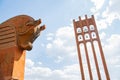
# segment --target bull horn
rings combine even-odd
[[[41,26],[40,27],[40,31],[42,31],[46,29],[46,27],[47,26],[43,25]]]

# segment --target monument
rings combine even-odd
[[[82,80],[87,80],[85,76],[85,67],[83,67],[84,63],[83,65],[83,57],[87,58],[86,59],[86,61],[88,72],[89,80],[97,80],[97,79],[92,79],[96,76],[94,76],[91,66],[92,68],[90,61],[90,55],[93,55],[95,66],[98,80],[102,80],[103,80],[100,73],[100,67],[99,69],[100,64],[98,62],[97,56],[96,56],[98,52],[95,51],[95,48],[94,41],[97,41],[100,54],[101,61],[103,66],[106,79],[104,80],[110,80],[109,74],[108,71],[107,66],[104,55],[101,44],[99,36],[97,29],[97,28],[93,14],[91,18],[88,18],[86,14],[85,16],[85,20],[84,18],[82,21],[80,16],[78,21],[73,20],[74,28],[74,29],[76,40],[78,55],[80,66],[81,76]],[[89,42],[91,44],[92,54],[88,55],[89,52],[87,48],[87,43]],[[82,43],[84,47],[85,56],[82,56],[81,52],[82,53],[80,46]]]
[[[40,32],[44,30],[45,29],[45,25],[40,26],[41,22],[40,18],[39,20],[35,20],[31,17],[26,15],[19,15],[17,16],[16,16],[12,18],[11,18],[4,22],[0,24],[0,80],[24,80],[24,72],[25,60],[26,50],[31,50],[32,48],[32,44],[35,40],[40,34]]]

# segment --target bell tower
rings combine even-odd
[[[85,15],[85,19],[81,20],[81,18],[80,16],[78,21],[73,20],[74,29],[76,41],[78,54],[79,62],[80,66],[81,76],[82,80],[87,80],[85,76],[85,67],[83,67],[84,63],[83,62],[83,57],[85,57],[87,66],[88,73],[90,80],[94,80],[94,76],[95,77],[93,73],[93,71],[91,67],[92,63],[90,61],[90,56],[93,55],[93,61],[95,65],[95,68],[98,80],[102,80],[102,76],[101,76],[102,74],[100,72],[100,66],[101,66],[98,62],[97,56],[98,52],[96,52],[95,48],[97,47],[94,44],[95,40],[96,41],[98,45],[100,58],[103,66],[103,70],[105,74],[106,80],[110,80],[110,77],[108,71],[107,66],[104,55],[102,48],[101,43],[98,32],[95,20],[93,14],[90,19],[89,17],[88,19],[87,15]],[[92,54],[90,54],[88,49],[87,44],[89,42],[91,46]],[[84,49],[84,56],[82,56],[81,44],[83,45]]]

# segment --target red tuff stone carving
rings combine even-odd
[[[0,80],[24,80],[24,72],[25,60],[26,50],[31,50],[32,48],[32,44],[39,35],[41,31],[43,31],[45,29],[45,25],[41,26],[40,27],[41,22],[40,18],[39,20],[35,20],[31,17],[26,15],[20,15],[9,19],[6,21],[0,24]]]

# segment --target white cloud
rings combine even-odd
[[[108,27],[107,20],[105,19],[99,19],[101,20],[97,19],[96,20],[97,25],[98,29],[99,30],[106,29]]]
[[[57,56],[57,60],[54,61],[57,63],[58,63],[62,61],[63,59],[63,57],[59,56]]]
[[[114,67],[119,66],[120,64],[118,64],[120,61],[120,56],[116,56],[112,58],[110,58],[109,63],[112,65],[114,65]]]
[[[47,40],[53,40],[54,33],[53,35],[53,33],[49,33],[48,35],[47,33]]]
[[[74,64],[67,64],[65,61],[65,59],[71,61],[70,63],[74,60],[77,59],[77,53],[75,49],[76,49],[75,44],[73,44],[75,40],[72,34],[74,34],[75,33],[70,34],[70,32],[73,32],[73,28],[71,27],[63,27],[59,29],[58,29],[55,34],[57,34],[54,37],[53,42],[47,44],[53,47],[47,47],[46,45],[47,50],[52,52],[48,52],[48,54],[53,55],[52,57],[56,63],[64,62],[66,65],[67,66],[63,66],[59,69],[51,69],[48,67],[44,67],[43,65],[35,66],[36,63],[32,61],[29,59],[26,61],[27,63],[25,75],[25,80],[49,80],[47,79],[52,80],[80,80],[81,78],[79,70],[79,65],[74,63]],[[109,71],[110,73],[111,79],[115,79],[118,80],[119,78],[120,77],[116,74],[119,74],[118,69],[119,71],[120,62],[119,64],[120,58],[119,54],[120,52],[119,48],[120,46],[120,35],[116,34],[112,35],[111,36],[108,40],[107,38],[107,40],[103,47],[106,59],[108,66]],[[88,73],[87,66],[87,65],[88,64],[84,63],[85,74],[86,73]],[[94,75],[96,75],[95,66],[94,67],[92,62],[92,70]],[[100,35],[103,40],[106,35],[104,32]],[[100,67],[101,71],[100,69],[102,75],[104,74],[103,69],[101,65]],[[86,74],[87,79],[89,78],[88,75],[89,74]],[[98,77],[94,77],[95,80]],[[116,70],[115,72],[113,71]],[[73,58],[74,55],[74,59]],[[91,55],[90,56],[91,58]],[[39,65],[39,62],[38,63]]]
[[[44,67],[32,65],[31,67],[27,67],[26,65],[25,74],[25,80],[57,80],[55,79],[60,80],[80,80],[79,67],[79,65],[78,64],[74,64],[72,65],[64,66],[63,69],[55,69],[53,70],[47,67]],[[32,63],[37,64],[35,63],[29,59]]]
[[[95,19],[97,24],[98,30],[107,29],[110,25],[111,27],[111,23],[112,24],[114,20],[120,20],[120,4],[119,6],[120,0],[107,0],[109,1],[101,0],[92,0],[90,1],[94,3],[94,7],[93,7],[90,9],[93,14],[95,15]]]
[[[39,65],[42,65],[42,62],[38,62]]]
[[[118,20],[120,20],[120,6],[119,3],[120,3],[120,0],[109,0],[109,2],[108,5],[106,5],[106,7],[103,7],[104,8],[102,12],[99,10],[95,13],[95,10],[92,8],[94,11],[90,11],[93,12],[96,15],[96,21],[98,26],[98,30],[101,30],[101,29],[107,29],[108,28],[108,26],[111,26],[111,25],[113,23],[114,20],[118,19]],[[99,5],[99,1],[96,0],[93,0],[94,3],[97,3],[98,2]],[[98,17],[101,17],[101,18],[98,18]],[[101,1],[101,0],[100,1]],[[94,1],[95,1],[95,2]],[[103,2],[102,3],[103,3]]]
[[[72,59],[76,57],[77,57],[76,48],[75,44],[75,40],[73,26],[69,27],[70,26],[65,27],[62,27],[57,30],[54,34],[55,35],[53,40],[50,42],[49,41],[46,47],[48,54],[49,55],[51,55],[53,57],[54,56],[56,60],[55,61],[55,62],[59,62],[63,60],[68,60],[69,58],[73,58]],[[59,59],[57,58],[60,57]]]
[[[109,3],[109,11],[111,12],[115,12],[120,13],[120,4],[119,6],[120,1],[118,0],[110,0]],[[120,15],[120,14],[119,13],[119,15]]]
[[[47,40],[52,40],[52,37],[48,37]]]
[[[54,55],[51,57],[55,58],[55,62],[59,63],[62,62],[66,63],[67,64],[65,61],[65,59],[68,60],[72,60],[70,59],[74,60],[77,59],[75,60],[79,59],[77,57],[76,46],[73,41],[75,41],[73,27],[63,27],[59,29],[53,34],[57,34],[54,37],[53,42],[51,42],[51,45],[54,47],[47,49],[50,54],[50,55]],[[111,36],[106,42],[108,43],[104,43],[103,50],[104,48],[106,60],[108,64],[108,68],[110,71],[110,72],[114,70],[112,68],[111,70],[111,65],[113,65],[119,67],[120,64],[117,62],[120,61],[119,57],[116,57],[120,51],[119,49],[120,45],[119,40],[120,42],[120,35],[111,35]],[[99,56],[99,55],[97,56],[99,61],[98,61],[101,66],[100,65],[100,70],[103,77],[104,78],[105,78],[103,72],[104,74],[103,66],[100,64],[102,64],[101,59]],[[107,39],[105,38],[107,34],[104,32],[103,31],[100,35],[101,39],[103,40]],[[94,75],[96,75],[95,68],[96,67],[92,65],[95,63],[91,62],[92,66],[92,70]],[[87,70],[87,65],[88,64],[84,63],[85,72],[86,72],[87,73],[88,73]],[[117,77],[118,79],[118,76],[114,76],[111,78],[114,79],[114,77]],[[88,78],[90,77],[87,77],[89,75],[87,74],[86,74],[87,79]],[[112,59],[117,58],[118,59],[114,60]],[[65,71],[66,72],[68,73],[66,68]],[[59,74],[63,75],[62,74],[61,71]],[[94,77],[95,79],[98,77]],[[91,54],[90,57],[92,56]],[[112,63],[111,60],[113,61]],[[72,35],[71,33],[72,31]],[[113,56],[114,58],[112,58]],[[65,75],[65,73],[63,74]],[[65,78],[65,76],[63,77]],[[60,79],[62,79],[61,77]],[[59,73],[59,70],[58,71]]]
[[[48,43],[46,47],[48,49],[52,48],[52,44],[50,43]]]
[[[120,46],[120,35],[118,34],[115,34],[111,35],[111,37],[109,39],[108,38],[104,46],[103,47],[104,52],[107,63],[108,68],[111,79],[118,80],[120,79],[120,76],[118,75],[120,70],[120,66],[119,68],[120,62],[120,57],[119,52],[120,54],[120,48],[119,50]]]
[[[103,12],[102,16],[105,20],[108,25],[111,25],[114,20],[116,19],[120,19],[120,13],[116,11],[116,12],[111,10],[110,7],[106,9],[107,10]]]
[[[90,1],[94,3],[94,7],[91,8],[91,12],[93,12],[93,13],[97,11],[102,8],[103,4],[104,4],[105,0],[92,0]]]
[[[28,67],[32,67],[34,64],[34,62],[29,59],[26,59],[26,66]]]
[[[104,49],[106,53],[107,54],[112,56],[113,55],[118,55],[120,51],[119,49],[120,45],[120,35],[116,34],[115,34],[111,35],[111,36],[107,41],[107,43],[104,47]]]
[[[101,40],[105,38],[106,37],[106,33],[104,32],[103,31],[100,35],[100,38]]]
[[[52,41],[48,40],[48,44],[46,46],[46,50],[48,51],[47,54],[51,56],[54,60],[54,62],[60,65],[61,65],[60,62],[64,62],[66,64],[64,65],[59,69],[51,69],[47,67],[44,67],[43,64],[41,64],[37,66],[36,65],[36,64],[40,64],[38,63],[40,62],[36,63],[28,59],[27,63],[25,64],[30,65],[32,66],[26,66],[25,73],[26,73],[25,76],[25,80],[80,80],[80,78],[79,65],[74,63],[72,63],[76,60],[78,60],[76,49],[75,42],[73,27],[72,27],[66,26],[68,27],[63,27],[58,29],[54,34],[52,33],[51,33],[47,35],[47,40],[49,36],[50,37],[53,39]],[[65,61],[67,60],[70,64],[69,64]],[[68,66],[65,66],[66,65]]]

